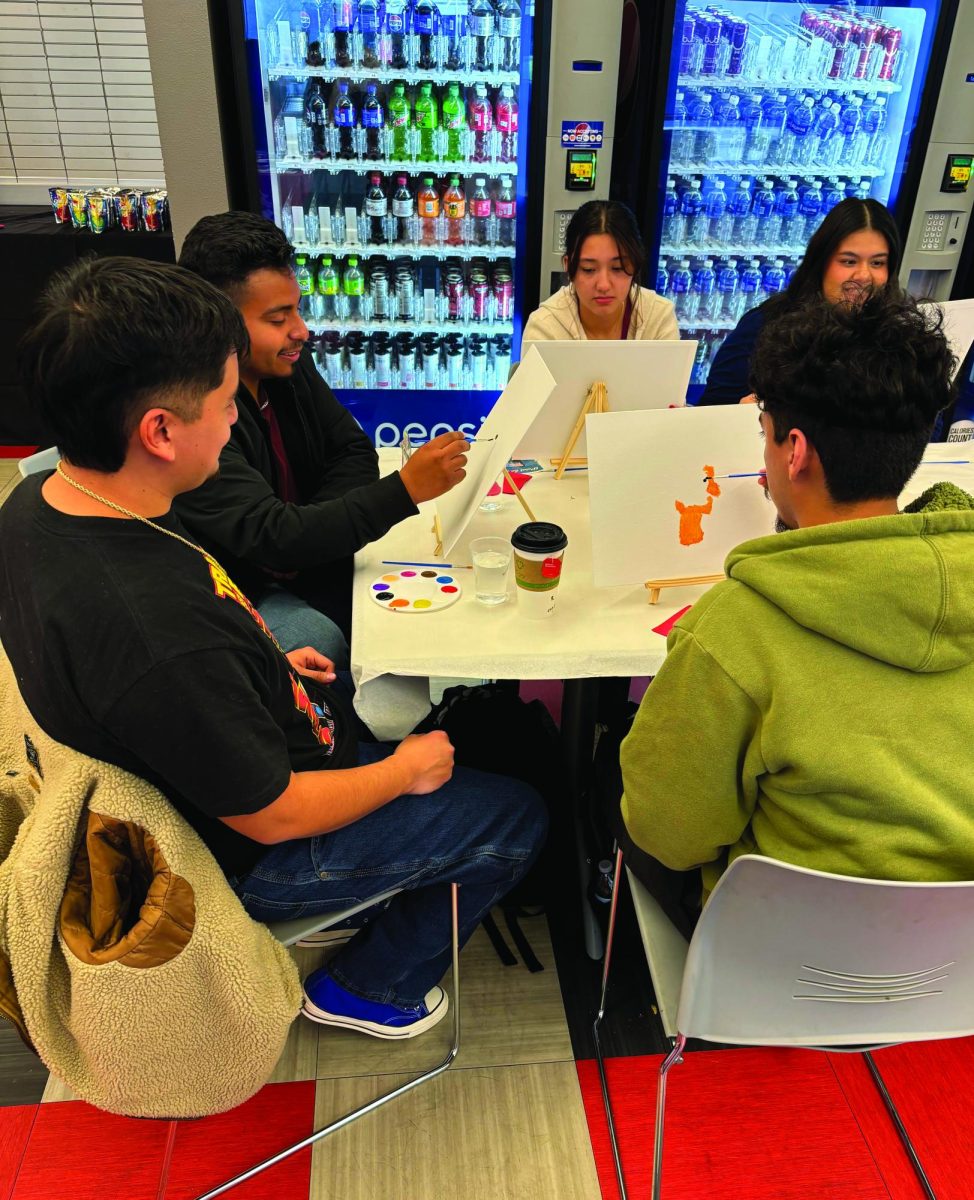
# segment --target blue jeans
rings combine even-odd
[[[362,998],[405,1006],[418,1004],[445,973],[451,960],[450,882],[459,883],[459,926],[461,943],[466,941],[488,911],[519,881],[537,856],[546,835],[547,815],[541,798],[533,788],[513,779],[457,767],[449,783],[427,796],[402,796],[345,827],[317,837],[292,841],[269,848],[249,874],[231,883],[248,913],[257,920],[271,922],[349,907],[395,887],[405,888],[332,959],[329,970],[341,985]],[[365,744],[359,746],[359,765],[376,762],[394,753],[393,745]]]
[[[285,588],[275,584],[271,586],[258,603],[258,611],[285,653],[308,645],[331,659],[338,670],[349,667],[349,648],[344,635],[338,625],[327,616]]]

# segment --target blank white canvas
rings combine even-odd
[[[759,428],[759,411],[754,404],[591,415],[587,423],[594,582],[601,587],[665,579],[720,573],[728,552],[742,541],[774,532],[775,510],[755,478],[716,479],[722,493],[713,499],[712,512],[701,517],[702,542],[682,546],[676,500],[686,505],[706,505],[708,500],[703,467],[712,466],[716,475],[759,472],[763,467],[763,445]]]
[[[974,298],[943,302],[939,304],[944,316],[944,333],[957,360],[955,375],[974,341]]]
[[[602,381],[607,384],[608,406],[612,412],[683,406],[697,345],[695,341],[587,341],[535,342],[531,348],[540,353],[554,378],[555,388],[547,403],[522,437],[517,448],[518,456],[538,459],[547,467],[549,458],[561,455],[582,410],[588,392],[593,382]],[[586,437],[584,429],[572,453],[577,457],[586,455]]]
[[[440,521],[444,556],[448,557],[492,485],[502,473],[525,431],[545,404],[554,388],[554,380],[543,359],[532,345],[477,433],[469,451],[465,479],[434,502]]]
[[[961,443],[930,443],[925,451],[922,462],[899,497],[899,506],[903,508],[936,483],[944,481],[951,482],[970,494],[974,494],[974,464],[971,460],[974,455],[974,442]]]

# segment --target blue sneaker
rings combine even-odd
[[[423,1003],[415,1007],[403,1007],[362,999],[339,985],[328,973],[327,968],[320,968],[307,977],[304,985],[305,1001],[302,1012],[307,1018],[319,1023],[362,1032],[382,1039],[405,1039],[420,1035],[438,1023],[448,1012],[448,999],[444,990],[438,986],[428,992]]]

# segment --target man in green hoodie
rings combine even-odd
[[[950,484],[937,485],[902,513],[897,500],[921,459],[937,414],[949,403],[952,359],[934,308],[920,309],[908,299],[877,295],[858,306],[817,305],[782,317],[757,342],[751,379],[765,442],[767,490],[787,531],[742,543],[726,559],[727,578],[701,598],[670,634],[667,660],[649,689],[622,748],[623,818],[635,845],[675,872],[701,867],[705,895],[734,856],[751,852],[838,874],[919,881],[974,879],[974,751],[969,746],[974,677],[974,500]]]

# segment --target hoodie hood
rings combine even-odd
[[[917,673],[945,672],[969,665],[974,659],[974,499],[951,484],[937,484],[902,514],[815,526],[744,542],[729,555],[725,565],[727,576],[754,590],[804,628],[883,662]]]

